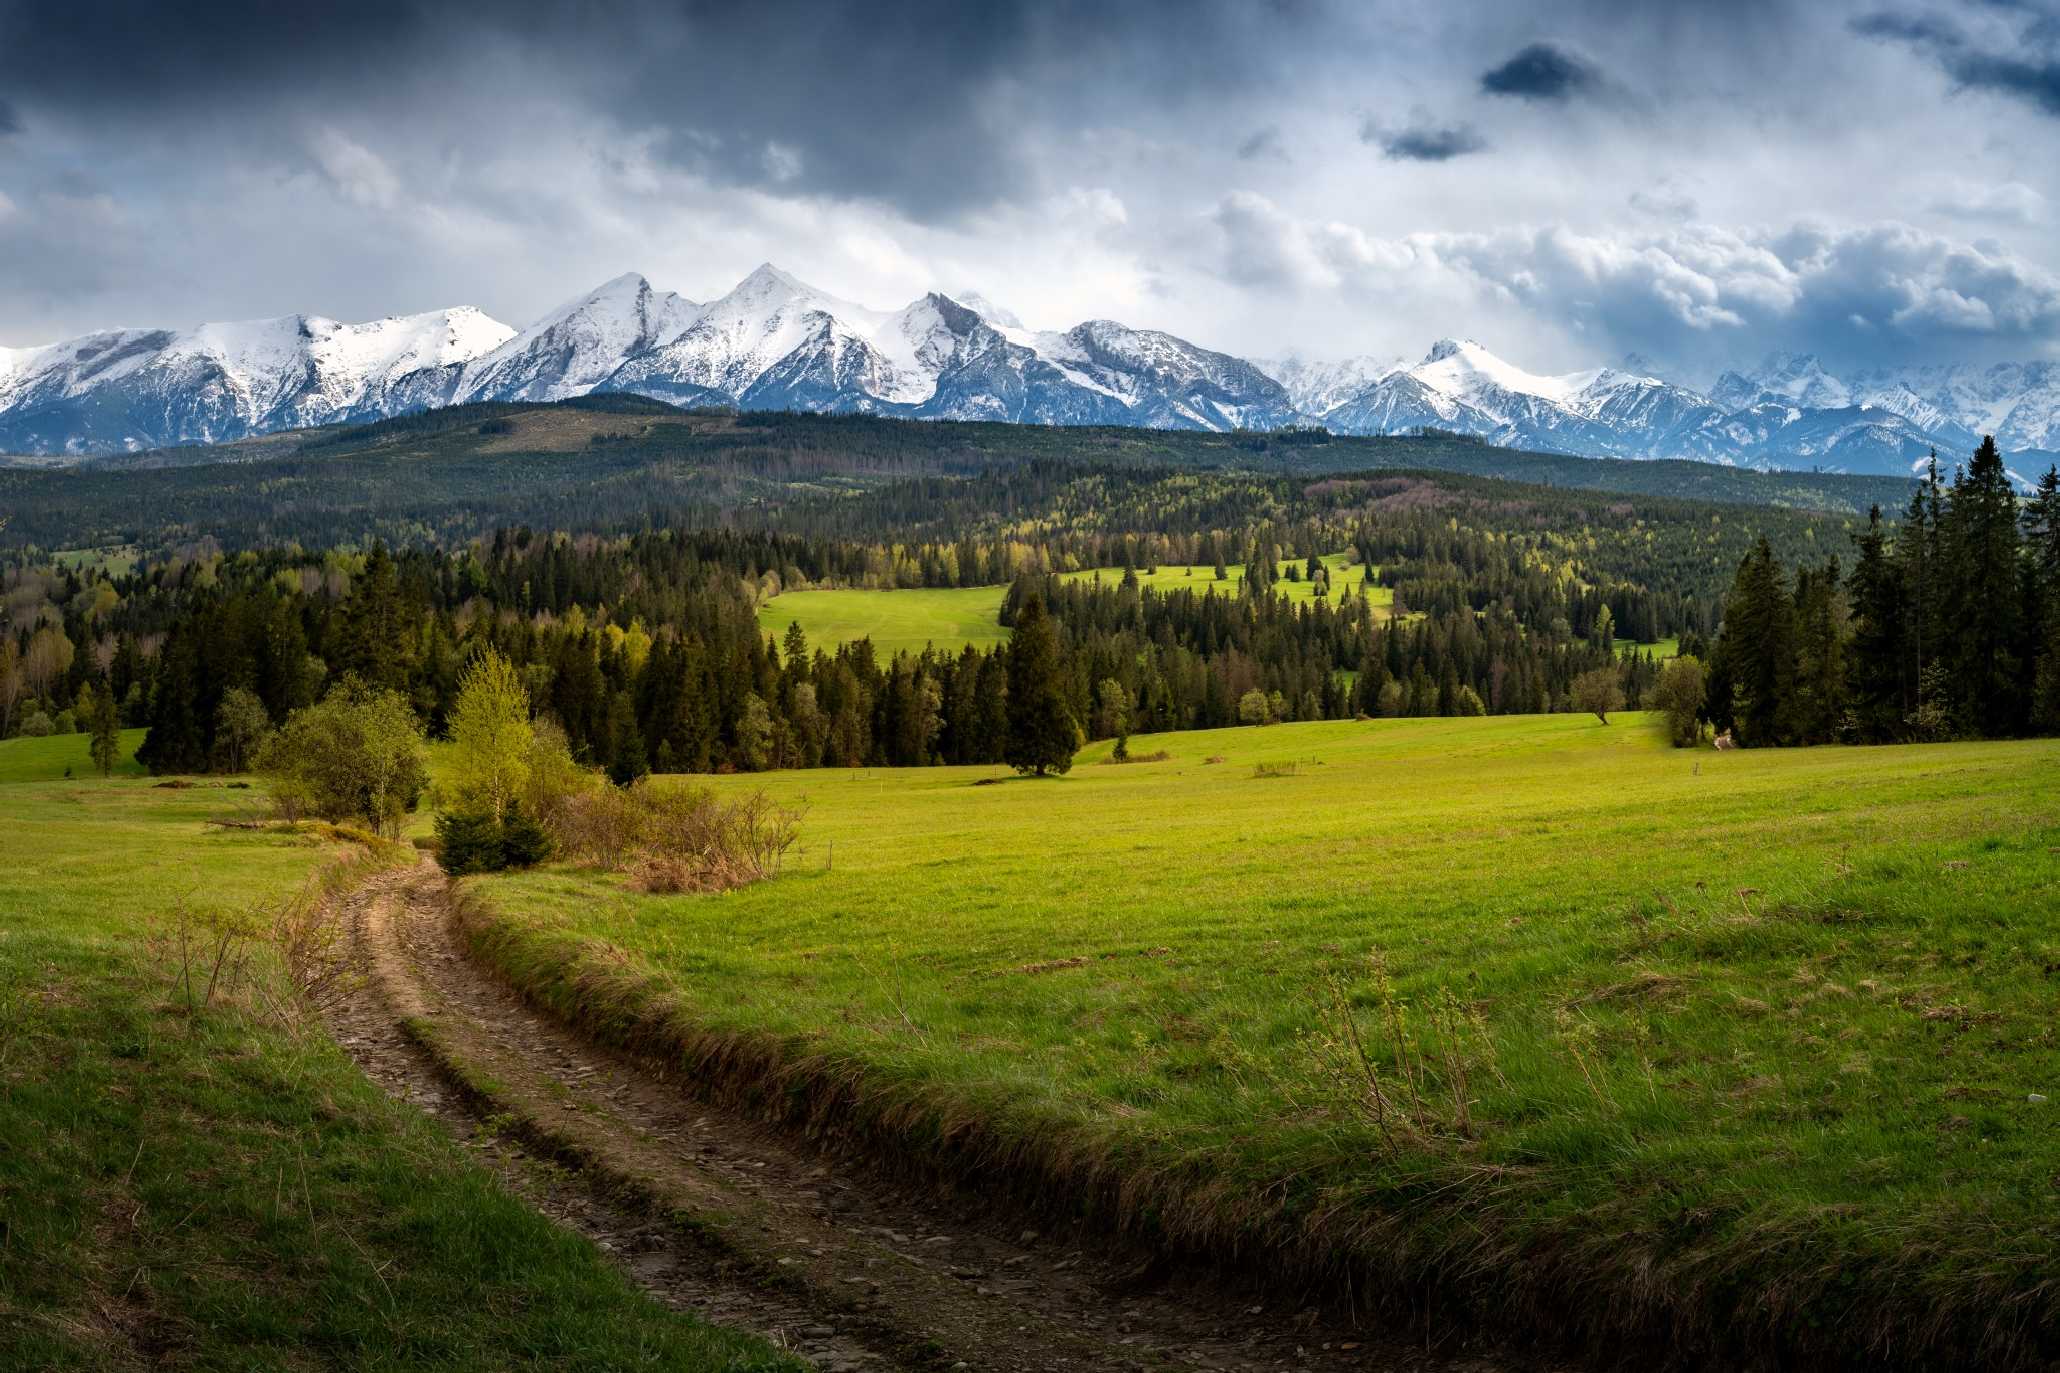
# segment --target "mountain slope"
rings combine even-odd
[[[701,304],[626,273],[568,302],[517,333],[469,307],[355,325],[304,315],[191,329],[109,331],[42,348],[0,349],[0,452],[78,456],[218,442],[290,428],[372,420],[455,403],[557,400],[599,393],[634,393],[680,405],[1222,432],[1320,424],[1339,434],[1371,436],[1443,428],[1526,451],[1906,475],[1931,450],[1964,453],[1986,432],[2037,470],[2036,454],[2060,445],[2060,363],[1912,367],[1838,376],[1811,354],[1774,354],[1752,372],[1726,372],[1707,395],[1659,378],[1643,363],[1558,374],[1529,372],[1471,340],[1441,339],[1415,364],[1360,356],[1329,364],[1292,356],[1261,364],[1105,318],[1057,331],[1035,331],[974,293],[929,293],[896,310],[879,310],[835,296],[764,263],[721,297]]]

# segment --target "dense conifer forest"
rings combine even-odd
[[[196,771],[239,761],[247,739],[349,678],[402,693],[439,732],[465,662],[488,646],[519,666],[534,701],[561,723],[577,755],[624,779],[644,772],[997,762],[1010,756],[1009,649],[950,644],[888,657],[869,642],[811,643],[800,626],[766,635],[757,607],[786,590],[1005,587],[1001,624],[1016,629],[1033,600],[1052,628],[1052,689],[1081,738],[1283,720],[1561,711],[1583,707],[1578,683],[1606,669],[1626,706],[1646,706],[1660,668],[1656,643],[1708,661],[1700,718],[1745,745],[2010,734],[2054,727],[2060,594],[2052,478],[2022,510],[1991,444],[1951,479],[1916,483],[1901,524],[1842,513],[1560,488],[1427,470],[1298,477],[1227,467],[1175,468],[1136,458],[1038,456],[991,465],[911,462],[894,426],[756,415],[743,427],[807,441],[724,468],[720,499],[668,508],[641,483],[601,481],[551,522],[386,542],[390,521],[372,508],[304,507],[268,488],[274,462],[157,471],[237,476],[278,537],[223,515],[237,536],[53,553],[22,543],[7,555],[0,655],[0,734],[85,729],[97,712],[150,730],[141,758],[156,771]],[[306,438],[295,464],[439,436],[495,437],[540,415],[585,425],[651,418],[641,404],[442,413]],[[1163,565],[1251,569],[1240,582],[1207,578],[1144,590],[1133,573]],[[576,455],[504,458],[503,487],[536,496],[531,467],[610,450],[605,431]],[[133,495],[102,504],[89,483],[154,476],[134,471],[85,478],[78,523],[94,529]],[[644,512],[633,530],[607,505],[642,490]],[[1319,594],[1276,595],[1281,568]]]

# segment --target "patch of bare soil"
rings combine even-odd
[[[466,959],[451,927],[445,879],[428,863],[380,876],[346,900],[346,912],[366,975],[362,989],[332,1020],[334,1035],[378,1083],[439,1118],[542,1212],[590,1237],[656,1298],[730,1326],[756,1331],[827,1370],[1411,1370],[1477,1373],[1544,1366],[1471,1342],[1464,1333],[1362,1328],[1347,1314],[1287,1299],[1256,1281],[1247,1289],[1087,1233],[1039,1234],[1020,1215],[959,1192],[923,1192],[696,1099],[693,1082],[657,1063],[595,1048],[534,1010]]]

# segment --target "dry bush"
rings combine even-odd
[[[328,1011],[356,987],[356,973],[340,908],[340,896],[363,879],[369,869],[383,866],[386,860],[376,849],[361,857],[332,863],[310,876],[298,894],[267,909],[264,936],[278,958],[292,996],[273,1004],[283,1018],[295,1018],[301,1010]]]
[[[776,875],[798,834],[800,811],[778,804],[761,791],[725,802],[706,789],[652,785],[645,779],[627,788],[606,787],[565,798],[548,823],[561,852],[578,863],[628,872],[641,890],[660,893],[722,891]]]
[[[182,1000],[190,1016],[212,1009],[217,1002],[236,1001],[253,980],[260,933],[264,924],[259,908],[239,909],[198,903],[181,896],[146,938],[157,965],[169,974],[174,995]]]
[[[284,900],[256,902],[241,908],[201,904],[182,897],[146,936],[146,944],[159,968],[168,974],[174,996],[195,1016],[219,1005],[238,1005],[286,1024],[299,1023],[307,1011],[325,1012],[357,985],[339,899],[372,871],[391,862],[387,846],[377,839],[359,856],[330,863],[313,873],[296,893]]]

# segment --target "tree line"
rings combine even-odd
[[[1706,718],[1746,745],[1913,741],[2060,733],[2060,474],[2050,467],[2028,500],[2020,501],[1992,437],[1944,483],[1935,457],[1897,526],[1889,527],[1877,506],[1856,540],[1850,572],[1836,556],[1791,570],[1763,540],[1738,565],[1709,668]]]

